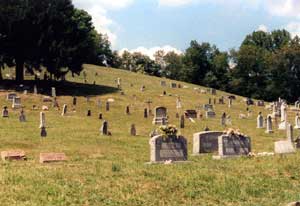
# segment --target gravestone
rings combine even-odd
[[[26,156],[24,151],[2,151],[1,154],[1,158],[3,161],[12,160],[26,160]]]
[[[211,105],[212,103],[211,98],[209,98],[209,103],[207,104]]]
[[[130,108],[127,104],[125,112],[127,115],[130,115]]]
[[[195,133],[193,136],[193,154],[196,155],[203,153],[209,153],[218,152],[218,137],[223,134],[222,132],[214,131],[207,131],[203,132]]]
[[[144,118],[148,118],[148,112],[147,108],[144,108]]]
[[[8,111],[6,106],[4,106],[2,112],[2,117],[4,118],[8,118],[9,116]]]
[[[51,95],[52,97],[56,97],[56,91],[55,87],[52,87],[51,90]]]
[[[130,130],[131,137],[132,136],[136,136],[136,129],[135,124],[132,124]]]
[[[206,111],[206,118],[215,118],[216,114],[214,111]]]
[[[180,127],[182,130],[185,126],[185,123],[184,120],[185,122],[184,115],[181,115],[180,122]]]
[[[296,151],[292,143],[288,140],[284,140],[282,141],[278,141],[274,143],[274,150],[276,154],[284,154],[295,153]]]
[[[227,117],[225,112],[224,111],[221,117],[221,126],[226,126],[226,121]]]
[[[209,104],[205,104],[204,103],[203,108],[205,111],[213,110],[213,105]]]
[[[53,101],[51,97],[47,96],[45,96],[43,97],[43,101],[44,103],[48,102],[52,102]]]
[[[300,129],[300,117],[298,113],[297,112],[295,119],[295,127],[293,128],[297,129]]]
[[[99,99],[98,98],[97,103],[98,108],[102,109],[101,108],[102,104],[101,105],[101,100]]]
[[[108,123],[109,122],[105,121],[102,123],[102,125],[100,129],[100,134],[103,135],[108,135]]]
[[[45,127],[41,127],[40,137],[41,136],[42,137],[46,137],[47,136],[47,132]]]
[[[170,87],[173,88],[177,88],[177,84],[173,82],[171,84],[170,82]]]
[[[219,97],[219,104],[225,104],[223,95],[220,99]]]
[[[293,130],[293,126],[290,124],[288,124],[287,129],[287,140],[291,142],[293,144],[294,143]]]
[[[117,88],[120,89],[121,87],[121,78],[117,78]]]
[[[26,117],[24,113],[23,108],[20,112],[19,119],[20,122],[26,122]]]
[[[90,117],[91,115],[91,110],[88,110],[87,112],[87,116]]]
[[[232,106],[232,102],[233,102],[232,98],[229,98],[228,101],[228,107],[231,108]]]
[[[287,128],[287,105],[284,103],[282,103],[280,109],[281,118],[280,119],[281,121],[278,127],[279,130],[286,130]]]
[[[61,116],[65,116],[67,112],[67,105],[65,104],[63,105],[63,109],[61,115]]]
[[[22,107],[21,102],[21,98],[19,97],[14,97],[13,100],[12,107],[13,109],[17,109]]]
[[[218,156],[214,156],[214,159],[219,159],[232,157],[241,156],[248,156],[251,151],[251,141],[249,137],[241,135],[233,134],[229,135],[225,134],[218,137],[218,150],[219,154]]]
[[[7,100],[9,101],[13,101],[14,98],[18,96],[17,95],[16,93],[8,93],[7,96]]]
[[[34,95],[37,95],[38,92],[37,87],[35,84],[34,87],[33,91]]]
[[[63,162],[67,160],[67,158],[65,154],[66,153],[40,153],[40,163],[48,163],[59,162]]]
[[[46,126],[45,123],[46,125],[45,118],[45,113],[44,112],[40,112],[40,124],[39,128],[46,127]]]
[[[177,112],[175,116],[178,120],[179,117],[179,113]]]
[[[164,87],[166,86],[166,81],[160,81],[160,85]]]
[[[155,109],[155,113],[153,121],[153,124],[157,125],[158,124],[162,124],[164,125],[168,123],[167,110],[165,107],[156,107]]]
[[[110,104],[107,100],[106,105],[106,111],[109,111],[110,109]]]
[[[176,107],[177,109],[181,109],[182,107],[182,105],[180,97],[179,96],[176,100]]]
[[[100,112],[98,117],[101,121],[103,118],[103,114],[101,113]]]
[[[59,105],[56,97],[54,97],[53,100],[53,105],[52,103],[53,108],[59,108]]]
[[[142,85],[140,89],[141,92],[144,92],[145,90],[145,85]]]
[[[257,101],[257,106],[262,107],[264,107],[265,106],[264,101],[260,100]]]
[[[197,114],[196,110],[186,110],[184,113],[186,118],[195,118],[196,119],[197,118]]]
[[[216,95],[216,89],[212,88],[210,88],[210,94],[212,95]]]
[[[149,142],[150,146],[150,162],[153,163],[169,161],[186,161],[188,157],[187,146],[187,141],[183,136],[169,137],[164,137],[160,135],[157,136],[153,137],[152,137]]]
[[[273,133],[272,124],[272,119],[271,115],[268,115],[267,118],[267,122],[266,129],[265,133],[269,133],[267,134]]]
[[[77,99],[74,95],[72,102],[73,106],[76,106],[77,102]]]
[[[261,113],[262,112],[260,112],[257,118],[257,128],[259,129],[263,128],[264,119]]]

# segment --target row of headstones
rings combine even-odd
[[[40,163],[47,163],[58,162],[62,162],[67,160],[65,153],[40,153],[39,160]],[[28,160],[24,151],[2,151],[1,154],[1,158],[3,161],[12,160]]]

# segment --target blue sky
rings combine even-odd
[[[112,43],[113,49],[121,50],[126,49],[130,51],[139,51],[151,56],[157,49],[183,51],[188,47],[190,40],[196,40],[200,42],[209,42],[214,44],[222,50],[227,50],[231,48],[237,48],[245,36],[255,30],[259,30],[270,31],[274,29],[280,29],[284,28],[290,31],[293,35],[300,34],[300,0],[73,0],[75,6],[86,10],[92,15],[95,27],[100,32],[108,35]]]

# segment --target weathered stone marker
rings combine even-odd
[[[55,87],[52,87],[51,90],[51,95],[52,97],[56,97],[56,91]]]
[[[77,99],[74,95],[72,102],[73,106],[76,106],[77,102]]]
[[[136,129],[135,124],[132,124],[130,130],[131,137],[132,136],[136,136]]]
[[[45,113],[44,112],[40,112],[40,124],[39,128],[46,127],[45,117]]]
[[[45,163],[62,162],[67,161],[67,157],[66,157],[65,153],[40,153],[40,163]]]
[[[4,118],[8,118],[9,116],[7,108],[7,106],[4,106],[2,112],[2,117]]]
[[[87,111],[87,115],[89,118],[92,114],[91,115],[91,110],[89,110]]]
[[[61,116],[65,116],[67,112],[67,105],[65,104],[63,105],[63,109],[61,115]]]
[[[128,104],[126,107],[125,113],[128,115],[130,115],[130,108]]]
[[[271,115],[268,115],[267,118],[267,124],[265,133],[269,133],[267,134],[273,133],[272,124],[272,119]]]
[[[108,135],[108,122],[106,121],[104,121],[100,129],[100,134],[103,135]]]
[[[24,112],[23,108],[20,112],[19,119],[20,122],[26,122],[26,117],[24,113]]]
[[[99,119],[102,120],[103,118],[103,114],[101,113],[99,113]]]
[[[26,160],[26,156],[24,151],[2,151],[1,154],[1,158],[3,161],[10,160]]]
[[[47,136],[47,132],[45,127],[41,127],[40,137],[41,136],[42,137],[46,137]]]
[[[171,161],[186,161],[188,157],[187,147],[187,143],[186,139],[182,136],[166,137],[165,139],[163,136],[159,135],[158,136],[152,137],[149,142],[150,146],[150,162],[154,163],[158,162]]]
[[[106,111],[109,111],[110,109],[110,104],[107,100],[106,105]]]
[[[148,109],[146,108],[144,108],[144,118],[148,118]]]
[[[193,154],[196,155],[206,153],[211,153],[218,152],[218,145],[219,147],[218,141],[218,137],[222,135],[224,133],[217,131],[205,131],[207,132],[203,132],[195,133],[193,136]]]
[[[180,120],[180,127],[182,130],[185,126],[185,120],[184,115],[181,115]]]
[[[257,128],[259,129],[263,128],[264,120],[263,116],[262,116],[261,112],[260,112],[257,118]]]

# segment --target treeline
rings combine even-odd
[[[256,31],[246,37],[240,46],[238,50],[231,50],[227,52],[222,52],[214,45],[207,43],[199,43],[196,41],[191,41],[190,45],[183,54],[177,54],[174,52],[165,53],[159,50],[155,55],[155,60],[151,60],[148,56],[143,55],[140,53],[130,53],[125,51],[121,56],[115,59],[115,65],[119,68],[136,72],[142,72],[147,74],[179,80],[215,88],[248,97],[272,101],[280,97],[292,102],[296,100],[300,97],[300,42],[297,36],[292,38],[290,33],[285,30],[276,30],[271,32]]]

